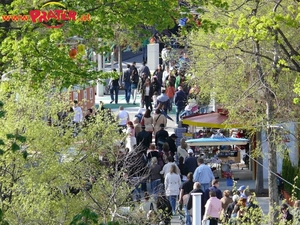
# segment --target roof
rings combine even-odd
[[[190,116],[185,117],[182,119],[182,123],[188,125],[200,127],[220,128],[236,128],[241,127],[240,125],[236,124],[229,124],[225,122],[228,120],[228,115],[219,113],[207,113],[205,114],[197,114]]]

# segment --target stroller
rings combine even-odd
[[[176,211],[178,214],[180,222],[180,225],[184,225],[185,223],[185,215],[183,210],[182,209],[182,205],[178,205],[176,209]]]

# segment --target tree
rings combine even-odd
[[[214,19],[219,26],[214,33],[206,33],[201,30],[191,36],[191,42],[193,57],[193,70],[197,83],[205,93],[212,93],[214,99],[223,107],[229,110],[231,122],[241,123],[250,128],[261,129],[266,133],[268,144],[268,155],[269,169],[268,176],[269,184],[270,208],[278,201],[276,178],[273,172],[277,171],[276,156],[276,129],[272,129],[273,125],[283,122],[296,121],[298,108],[292,101],[295,96],[292,90],[295,79],[299,73],[298,41],[296,37],[297,31],[299,11],[297,2],[269,1],[242,1],[234,2],[228,1],[230,7],[223,11],[211,6],[206,7],[208,12],[201,17],[210,20]],[[271,211],[271,221],[276,221],[276,212]]]
[[[46,7],[44,3],[33,1],[13,0],[15,1],[3,1],[0,11],[2,18],[9,18],[1,23],[2,30],[0,34],[1,42],[2,65],[1,72],[8,71],[13,69],[17,69],[27,73],[26,79],[31,79],[34,84],[37,85],[47,79],[53,81],[54,85],[66,87],[75,84],[85,83],[87,79],[92,80],[99,77],[100,73],[95,73],[92,69],[91,63],[80,55],[74,59],[69,57],[70,50],[74,47],[74,43],[68,43],[68,37],[79,36],[82,40],[87,48],[93,48],[96,52],[101,53],[108,49],[108,46],[103,45],[99,45],[99,38],[106,43],[114,40],[116,27],[120,30],[127,30],[131,31],[127,35],[127,39],[139,41],[140,36],[135,35],[146,31],[143,27],[155,25],[156,29],[161,30],[174,22],[171,16],[178,17],[179,13],[176,2],[170,0],[166,1],[161,1],[157,0],[144,2],[133,0],[125,2],[117,1],[95,1],[91,0],[87,1],[54,1],[64,6],[58,6],[52,3]],[[83,15],[89,15],[90,21],[64,21],[63,26],[58,29],[53,29],[45,28],[45,23],[40,22],[32,23],[30,16],[27,22],[23,21],[19,22],[19,15],[29,15],[30,10],[45,10],[48,12],[62,8],[75,11],[78,19]],[[46,25],[57,25],[58,21],[48,21]],[[21,78],[24,76],[17,73],[12,74]],[[16,15],[18,17],[6,17]],[[150,9],[152,13],[148,13]]]
[[[30,81],[17,81],[11,79],[1,84],[0,89],[0,100],[3,104],[4,117],[0,118],[1,129],[0,134],[1,145],[0,168],[0,199],[1,221],[10,224],[67,224],[73,221],[73,217],[77,215],[77,223],[83,218],[79,215],[91,215],[91,221],[105,222],[112,221],[118,221],[122,224],[139,221],[135,216],[125,217],[120,212],[120,207],[132,205],[131,194],[135,184],[130,182],[135,173],[139,173],[143,162],[141,155],[125,154],[121,150],[120,144],[125,135],[120,134],[114,117],[108,112],[99,112],[91,123],[85,123],[76,137],[74,137],[73,115],[68,111],[70,107],[68,91],[62,92],[52,88],[52,83],[43,82],[42,87],[33,89]],[[10,83],[8,89],[3,87],[6,82]],[[57,112],[68,112],[68,116]],[[148,171],[144,171],[145,176]],[[132,172],[128,173],[131,168]]]

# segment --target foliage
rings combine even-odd
[[[78,21],[65,21],[63,26],[58,29],[53,29],[45,28],[43,23],[32,23],[30,19],[27,21],[2,21],[2,27],[0,31],[1,45],[1,72],[15,70],[17,71],[11,74],[21,80],[28,79],[32,81],[33,86],[38,86],[46,79],[52,82],[57,87],[68,87],[75,84],[81,84],[94,79],[105,76],[105,74],[93,71],[93,63],[81,54],[78,54],[75,59],[70,58],[69,53],[72,48],[78,44],[83,42],[86,49],[101,53],[105,51],[109,51],[110,45],[115,40],[127,40],[128,45],[134,44],[145,38],[145,33],[149,38],[150,32],[145,28],[155,26],[155,29],[161,30],[174,25],[174,21],[172,17],[179,18],[179,11],[176,1],[169,0],[165,1],[153,0],[155,1],[142,1],[131,0],[126,2],[118,1],[96,1],[90,0],[82,2],[82,1],[62,1],[66,9],[76,11],[77,17],[89,14],[92,20],[84,22]],[[56,5],[52,5],[48,7],[43,7],[44,3],[39,1],[34,1],[14,0],[1,3],[0,12],[1,15],[29,15],[30,10],[34,9],[51,10],[55,9]],[[80,38],[69,38],[76,36]],[[148,13],[150,8],[152,13]],[[163,13],[164,17],[160,17]]]
[[[228,1],[228,8],[221,10],[209,4],[205,16],[220,24],[213,34],[201,31],[193,32],[191,39],[192,69],[194,76],[189,82],[198,85],[201,89],[202,93],[211,94],[216,102],[218,107],[227,109],[229,113],[228,123],[243,124],[244,128],[248,128],[256,131],[265,130],[268,143],[268,170],[276,173],[277,167],[276,155],[279,150],[276,146],[278,142],[275,136],[275,132],[270,125],[293,121],[298,118],[299,106],[294,104],[293,99],[297,97],[293,91],[294,83],[299,74],[300,62],[297,37],[299,22],[299,3],[295,1],[288,2],[284,1],[275,2],[263,0],[259,1]],[[276,177],[269,171],[269,185],[270,208],[279,201],[276,189]],[[272,212],[271,217],[275,222],[277,216]]]
[[[294,189],[297,187],[298,189],[300,186],[299,175],[300,177],[300,171],[298,166],[294,166],[292,163],[288,152],[286,152],[283,159],[282,174],[283,179],[287,180],[290,184],[284,182],[284,190],[292,196],[293,198],[298,199],[300,198],[300,194],[299,190]]]
[[[72,122],[72,114],[61,120],[58,112],[68,112],[70,107],[68,91],[62,92],[53,88],[51,83],[44,82],[41,87],[32,88],[30,81],[17,81],[13,79],[7,81],[9,89],[0,87],[0,99],[3,103],[2,110],[6,112],[4,117],[0,118],[0,134],[2,154],[0,158],[0,209],[2,213],[2,220],[10,224],[69,224],[73,220],[74,214],[84,217],[86,212],[95,221],[119,221],[123,224],[138,220],[132,217],[123,217],[118,211],[120,207],[128,206],[132,203],[129,197],[133,187],[129,182],[131,175],[126,175],[128,169],[133,168],[131,156],[125,158],[120,149],[120,141],[125,137],[119,134],[117,124],[112,115],[105,111],[97,114],[93,123],[83,125],[79,134],[73,138],[74,129]],[[139,159],[134,157],[134,165],[139,165]],[[77,223],[83,222],[78,219]]]

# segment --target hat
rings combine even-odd
[[[173,138],[177,138],[179,137],[175,135],[177,134],[173,134],[169,137]]]
[[[246,189],[247,188],[243,185],[239,187],[238,190],[238,191],[242,191]]]
[[[166,126],[164,124],[160,124],[161,129],[162,128]]]
[[[143,123],[143,125],[141,125],[141,128],[145,128],[146,127]]]
[[[188,149],[188,154],[193,154],[193,150],[192,149]]]

